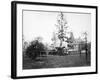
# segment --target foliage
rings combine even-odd
[[[37,40],[35,40],[31,42],[29,46],[28,46],[26,50],[26,54],[29,58],[34,59],[35,59],[39,56],[41,51],[45,51],[43,43],[42,43]]]
[[[68,48],[70,49],[74,49],[74,44],[68,44]]]
[[[90,52],[91,50],[91,43],[90,42],[88,43],[82,43],[81,41],[80,48],[82,50],[86,50]]]

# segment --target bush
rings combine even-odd
[[[45,51],[44,48],[44,47],[43,43],[42,43],[37,40],[35,40],[31,42],[29,46],[28,46],[26,50],[26,54],[29,58],[34,59],[35,59],[39,56],[41,51]]]

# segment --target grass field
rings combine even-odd
[[[48,68],[53,68],[68,67],[77,67],[86,66],[90,66],[91,65],[90,54],[87,55],[87,58],[85,53],[83,53],[81,54],[73,52],[71,54],[62,56],[56,55],[50,55],[38,57],[37,56],[36,60],[32,60],[26,56],[24,54],[23,59],[23,69],[33,69]]]

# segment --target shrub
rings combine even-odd
[[[28,46],[26,50],[26,54],[29,58],[34,59],[35,59],[39,56],[41,51],[45,51],[44,48],[44,47],[43,43],[42,43],[37,40],[35,40],[31,42],[29,46]]]

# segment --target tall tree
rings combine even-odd
[[[88,52],[87,46],[88,48],[87,43],[87,34],[88,36],[87,32],[84,32],[83,34],[84,36],[85,44],[86,56],[86,62],[87,60],[87,52],[88,54],[87,50]]]
[[[57,24],[56,25],[58,30],[57,34],[58,38],[60,41],[60,47],[62,47],[62,42],[63,44],[64,39],[66,36],[66,32],[67,28],[68,28],[66,19],[65,18],[63,13],[61,11],[57,18]]]
[[[25,52],[25,51],[28,46],[28,42],[24,40],[26,39],[25,38],[23,34],[22,36],[22,40],[23,44],[22,42],[23,46],[23,52]]]
[[[87,32],[85,32],[83,33],[85,42],[87,43]]]

